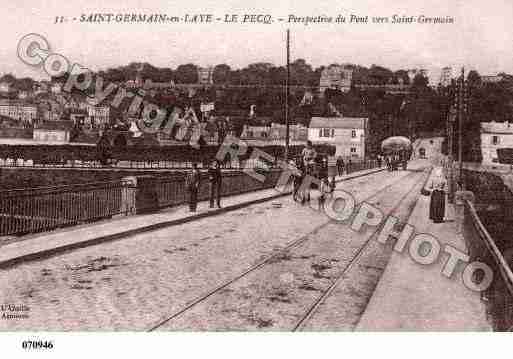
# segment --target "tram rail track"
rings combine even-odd
[[[323,292],[306,312],[304,316],[296,323],[292,330],[293,331],[301,331],[317,312],[321,306],[331,295],[340,283],[355,266],[359,259],[361,259],[364,252],[376,238],[384,226],[384,220],[380,225],[365,241],[356,252],[352,258],[348,262],[334,280]],[[422,181],[422,186],[424,186],[425,178],[421,178],[412,185],[412,186],[400,199],[387,214],[387,216],[393,215],[403,203],[412,193],[416,189],[420,187],[419,185]],[[411,214],[411,209],[405,218],[402,218],[402,222],[406,221]]]
[[[154,331],[162,327],[168,323],[179,317],[198,305],[221,291],[230,285],[256,271],[293,248],[297,247],[309,240],[311,234],[328,225],[334,222],[330,220],[316,227],[307,234],[290,243],[276,252],[260,261],[234,277],[226,281],[198,297],[180,309],[151,326],[148,331]],[[368,202],[368,201],[400,182],[406,179],[419,174],[418,172],[412,172],[376,190],[374,190],[372,194],[357,202],[359,203]],[[417,186],[420,180],[415,182],[411,189],[402,197],[392,211],[401,204],[402,200],[410,194],[413,189]]]

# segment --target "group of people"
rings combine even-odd
[[[297,170],[294,180],[293,198],[295,201],[299,201],[303,204],[310,201],[310,188],[304,188],[303,184],[309,187],[311,180],[305,180],[308,175],[319,180],[318,188],[321,193],[319,201],[324,201],[327,194],[333,192],[335,185],[335,179],[333,174],[330,182],[329,176],[328,163],[327,158],[322,158],[321,163],[317,163],[318,155],[311,142],[312,141],[307,141],[307,145],[303,150],[300,157],[296,161],[291,163]]]
[[[214,204],[216,204],[218,208],[221,208],[222,176],[221,167],[219,161],[213,161],[208,170],[208,176],[210,192],[210,208],[214,208]],[[201,183],[201,174],[196,163],[193,163],[191,172],[187,174],[186,181],[186,186],[189,193],[189,208],[191,212],[195,212],[197,208],[198,194]]]
[[[398,154],[390,154],[385,156],[385,160],[388,171],[397,171],[399,168],[400,165],[405,171],[407,168],[407,158]],[[380,165],[380,160],[378,157],[378,165]]]

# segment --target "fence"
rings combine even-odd
[[[488,319],[492,324],[494,329],[498,331],[511,331],[513,328],[513,275],[508,262],[497,246],[480,219],[473,204],[469,201],[465,201],[464,230],[464,236],[471,260],[484,262],[492,269],[494,274],[493,281],[489,288],[482,293],[482,298],[487,304],[487,311]]]
[[[184,172],[166,176],[140,176],[114,181],[29,189],[9,190],[0,192],[0,236],[25,234],[51,230],[57,228],[110,218],[117,215],[126,215],[151,211],[156,209],[181,205],[188,201]],[[281,169],[272,169],[265,172],[265,181],[261,182],[241,171],[223,171],[222,196],[228,196],[271,188],[275,186],[281,174]],[[348,173],[377,167],[377,161],[354,162],[346,168]],[[205,200],[209,198],[209,184],[205,173],[203,173],[197,200]],[[257,172],[263,163],[252,163]]]
[[[0,235],[17,235],[38,232],[110,217],[117,214],[121,214],[125,211],[122,205],[124,196],[126,196],[127,186],[123,181],[113,181],[111,182],[100,182],[76,185],[4,191],[0,192]]]
[[[149,209],[162,208],[180,205],[187,202],[187,192],[185,186],[185,176],[179,174],[168,177],[140,176],[135,182],[124,180],[32,189],[11,190],[0,192],[0,236],[13,235],[20,235],[51,230],[57,228],[95,221],[119,215],[128,215],[134,212],[143,213]],[[280,171],[270,171],[266,176],[266,180],[262,183],[247,175],[242,172],[223,173],[222,196],[239,194],[274,187],[281,173]],[[207,178],[202,178],[198,200],[209,199],[209,186]]]

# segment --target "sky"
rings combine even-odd
[[[236,69],[255,62],[269,62],[279,65],[285,64],[285,29],[291,30],[291,59],[303,58],[315,67],[335,63],[352,63],[368,66],[375,64],[393,69],[428,68],[432,82],[442,66],[452,66],[455,70],[462,66],[486,75],[501,72],[513,73],[513,27],[510,19],[513,14],[513,0],[391,0],[386,1],[364,0],[320,0],[314,1],[268,0],[250,1],[230,0],[222,2],[209,0],[168,1],[142,0],[17,0],[2,5],[0,28],[4,45],[0,47],[0,73],[12,73],[17,76],[45,77],[44,70],[26,65],[17,58],[16,52],[19,40],[28,33],[40,34],[48,40],[52,51],[63,55],[73,63],[78,63],[93,70],[125,65],[131,62],[148,62],[159,67],[172,67],[191,62],[203,66],[225,63]],[[271,24],[229,23],[218,22],[207,24],[154,24],[82,23],[71,19],[95,13],[148,14],[157,13],[183,17],[187,14],[212,14],[223,19],[226,14],[270,14],[275,21]],[[297,16],[331,16],[344,15],[369,16],[369,24],[293,24],[276,20],[282,18],[288,19],[289,14]],[[390,17],[395,14],[401,16],[454,17],[454,24],[374,24],[370,18],[377,16]],[[64,16],[71,21],[55,24],[56,16]]]

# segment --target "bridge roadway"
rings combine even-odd
[[[15,320],[0,320],[0,330],[319,330],[353,330],[359,321],[390,257],[391,250],[372,240],[373,231],[366,229],[359,232],[352,231],[347,224],[332,221],[323,212],[296,203],[289,196],[252,205],[218,215],[67,252],[48,258],[24,263],[0,271],[0,302],[29,306],[28,318]],[[427,177],[428,162],[417,161],[409,167],[415,171],[380,172],[342,182],[338,187],[351,193],[358,202],[365,201],[379,207],[385,214],[392,213],[403,221],[407,220],[419,197],[419,192]],[[337,300],[325,305],[336,286]]]

